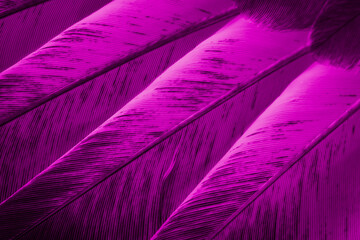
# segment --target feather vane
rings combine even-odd
[[[311,47],[318,59],[322,62],[327,62],[347,68],[351,68],[358,64],[360,57],[360,1],[354,0],[328,0],[313,26],[311,36]]]
[[[40,47],[44,44],[67,28],[110,2],[110,0],[79,0],[74,5],[72,0],[46,0],[36,1],[32,0],[14,1],[0,1],[0,73]]]
[[[273,28],[282,30],[289,29],[306,29],[311,27],[317,17],[323,6],[325,2],[325,0],[254,0],[236,0],[239,10],[241,13],[245,14],[260,24],[269,26]]]

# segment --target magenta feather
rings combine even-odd
[[[293,56],[278,62],[277,61],[301,47],[306,41],[307,32],[278,32],[268,29],[264,29],[249,21],[239,17],[205,41],[176,63],[169,68],[146,89],[67,153],[0,205],[0,231],[5,238],[21,235],[31,238],[48,238],[53,235],[62,238],[108,238],[145,239],[149,238],[207,172],[220,158],[235,140],[258,114],[280,93],[289,82],[306,68],[312,61],[306,49]],[[264,44],[263,39],[274,39]],[[227,129],[224,120],[229,124]],[[19,219],[19,213],[24,217]]]
[[[92,15],[71,27],[23,60],[0,74],[0,163],[2,167],[0,175],[0,201],[4,200],[76,144],[140,92],[168,67],[203,40],[225,24],[232,15],[231,9],[225,14],[221,11],[232,6],[232,1],[221,3],[217,9],[209,15],[200,11],[197,7],[201,7],[201,2],[194,3],[194,8],[175,8],[171,2],[167,6],[164,1],[159,2],[163,8],[172,7],[174,12],[167,11],[164,15],[155,14],[157,18],[151,18],[152,8],[138,12],[139,8],[143,9],[145,5],[136,7],[131,2],[113,2]],[[171,21],[173,14],[178,17],[176,25]],[[157,28],[148,26],[157,24]]]
[[[0,1],[0,73],[43,45],[52,38],[60,33],[67,28],[110,2],[110,0],[78,0],[75,5],[73,0],[32,0],[10,1]]]
[[[349,161],[356,156],[360,136],[356,128],[360,103],[355,103],[360,93],[358,82],[360,3],[353,0],[325,0],[318,1],[299,0],[236,0],[237,8],[231,0],[220,1],[214,0],[178,1],[116,0],[63,32],[45,45],[0,74],[0,203],[0,238],[61,239],[229,239],[255,238],[260,239],[323,237],[334,232],[327,229],[319,231],[304,229],[304,214],[336,229],[336,224],[320,218],[301,205],[303,196],[317,198],[319,190],[324,194],[336,194],[331,188],[338,179],[322,170],[343,158]],[[48,11],[61,5],[59,0],[39,1],[19,1],[0,2],[0,20],[21,29],[20,18],[26,11],[44,8]],[[12,57],[10,53],[16,44],[1,36],[4,52],[2,61],[10,66],[20,55],[31,51],[20,47]],[[29,47],[34,48],[54,33],[42,36],[30,27]],[[314,61],[310,49],[320,61],[355,70],[349,70],[317,63],[304,72],[278,97],[285,87]],[[107,0],[99,1],[95,4],[84,5],[84,16],[99,8]],[[288,56],[304,44],[311,25],[311,46]],[[71,9],[64,6],[57,15],[41,18],[42,24],[53,18],[59,21],[61,13]],[[238,13],[238,17],[191,51],[194,46],[212,34]],[[356,218],[342,211],[341,220],[356,222]],[[69,19],[59,26],[58,33],[75,20]],[[356,173],[350,171],[349,182],[356,183]],[[352,234],[335,232],[339,238],[357,235]],[[322,199],[329,210],[332,201]],[[322,204],[304,201],[321,209]],[[79,5],[73,5],[71,11],[80,11]],[[342,189],[343,195],[352,196],[347,189]],[[1,34],[13,33],[7,27]],[[23,43],[25,35],[15,38]],[[349,206],[358,206],[348,200]],[[344,172],[350,169],[341,165]]]
[[[355,71],[351,72],[338,68],[315,64],[296,79],[290,85],[259,117],[247,130],[234,145],[231,149],[215,166],[165,222],[152,239],[212,239],[216,236],[225,234],[236,233],[234,239],[241,238],[241,232],[247,232],[249,238],[265,237],[266,227],[262,233],[254,226],[254,234],[239,222],[231,223],[253,201],[266,191],[271,191],[270,184],[274,183],[275,179],[268,184],[269,181],[281,171],[292,161],[299,158],[310,143],[318,140],[318,134],[327,133],[333,122],[340,118],[347,110],[351,104],[355,103],[360,93],[360,88],[358,84],[359,74]],[[288,183],[283,182],[283,188],[287,188]],[[252,213],[251,217],[256,219],[256,213]],[[250,218],[243,221],[251,222]],[[217,239],[230,239],[221,237]],[[351,132],[351,127],[346,130]],[[300,236],[288,237],[297,238]]]
[[[303,29],[310,28],[314,22],[322,8],[326,0],[235,0],[238,6],[241,13],[245,14],[256,21],[264,25],[267,25],[273,28],[280,29]]]
[[[349,68],[354,67],[360,61],[360,1],[356,0],[328,0],[327,2],[315,23],[312,30],[311,37],[312,42],[311,45],[313,51],[320,61],[331,62],[329,63]]]

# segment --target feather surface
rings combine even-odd
[[[28,1],[0,1],[0,72],[11,66],[27,55],[34,51],[56,35],[76,22],[82,19],[111,1],[109,0],[78,0],[75,5],[73,0],[66,0]]]
[[[314,22],[322,8],[327,0],[235,0],[238,6],[241,13],[245,14],[256,21],[264,25],[267,25],[277,29],[301,29],[310,28]]]
[[[179,36],[189,32],[190,27],[195,28],[200,23],[204,23],[206,18],[210,18],[225,12],[232,6],[230,1],[212,5],[204,9],[200,7],[206,7],[203,0],[192,2],[191,6],[185,4],[181,5],[169,0],[168,2],[159,1],[150,3],[144,0],[128,0],[124,1],[113,1],[104,7],[60,34],[42,47],[22,60],[12,67],[1,73],[0,77],[1,89],[0,122],[3,123],[42,103],[46,102],[54,92],[69,90],[95,77],[104,73],[129,60]],[[128,25],[138,27],[129,29]]]
[[[311,35],[312,45],[311,44],[312,49],[320,61],[326,62],[348,68],[354,67],[360,61],[360,1],[356,0],[328,0],[321,13],[315,23],[313,27]]]
[[[359,180],[360,133],[359,129],[360,113],[360,104],[359,100],[316,138],[296,157],[292,159],[289,163],[268,182],[245,204],[227,221],[227,225],[218,230],[217,234],[213,239],[290,239],[357,239],[360,234],[359,223],[359,213],[360,203],[358,186]]]
[[[2,18],[9,15],[27,8],[30,7],[40,4],[50,0],[2,0],[0,3],[0,18]]]
[[[247,20],[238,17],[169,68],[146,89],[77,145],[0,205],[0,231],[4,239],[16,236],[30,239],[55,237],[60,238],[102,238],[145,239],[149,238],[213,165],[253,119],[286,87],[288,83],[312,63],[313,59],[303,50],[291,57],[276,63],[279,59],[283,58],[302,46],[306,41],[308,31],[280,32],[262,28]],[[215,143],[221,144],[217,147],[213,147]],[[205,135],[208,141],[203,142]],[[264,44],[263,39],[269,39]],[[193,144],[197,146],[195,151]],[[214,148],[214,152],[208,152]]]
[[[28,106],[34,107],[0,126],[0,202],[4,200],[72,147],[117,111],[150,83],[169,66],[226,23],[231,16],[216,10],[207,13],[208,17],[203,18],[205,14],[199,15],[199,2],[191,8],[173,8],[174,12],[168,11],[162,15],[152,12],[149,6],[141,11],[141,1],[128,3],[121,1],[112,3],[67,30],[59,36],[12,67],[0,74],[0,109],[2,120],[13,113],[18,114]],[[158,28],[150,28],[148,24],[155,24]],[[158,4],[167,6],[166,2],[162,1]],[[192,14],[198,14],[198,17],[193,17]],[[176,16],[178,20],[170,20]],[[142,22],[146,18],[147,23]]]
[[[360,94],[360,88],[358,82],[360,75],[358,71],[347,71],[341,68],[332,67],[327,65],[315,64],[296,79],[289,86],[259,117],[247,130],[224,156],[188,196],[161,227],[152,239],[211,239],[220,232],[227,231],[227,227],[234,217],[247,203],[255,198],[257,192],[265,184],[287,164],[299,154],[320,134],[325,131],[338,118],[357,100]],[[231,231],[236,231],[236,227],[244,229],[241,225],[232,226]],[[234,238],[218,238],[221,239],[237,239],[238,235]],[[269,233],[265,231],[261,234]]]

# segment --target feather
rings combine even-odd
[[[264,25],[266,25],[276,29],[303,29],[310,28],[324,5],[326,0],[235,0],[241,13],[245,14],[256,21]]]
[[[179,7],[171,1],[161,1],[148,3],[128,1],[115,1],[71,27],[27,57],[0,74],[0,167],[0,203],[61,156],[139,93],[165,69],[226,23],[234,12],[226,10],[234,4],[229,0],[221,2],[215,10],[213,4],[209,7],[201,1],[192,1],[192,6]],[[161,5],[156,12],[151,8],[157,4]],[[166,12],[161,9],[167,8]]]
[[[242,239],[240,228],[246,232],[246,227],[232,222],[245,207],[263,192],[259,191],[270,189],[267,182],[286,166],[291,161],[298,158],[307,145],[314,141],[319,134],[326,132],[333,122],[337,120],[360,96],[360,88],[358,82],[360,75],[358,71],[349,72],[343,69],[325,65],[315,64],[290,84],[288,88],[262,113],[216,165],[209,172],[204,178],[167,220],[161,227],[152,239],[212,239],[223,232],[229,233],[226,238],[222,235],[218,239]],[[256,237],[249,232],[248,239],[262,239],[261,235]],[[245,220],[251,222],[258,212],[254,212],[251,218]],[[252,230],[256,232],[258,226],[253,226]],[[228,232],[237,232],[239,235],[232,235]],[[268,233],[265,228],[261,234]],[[287,232],[293,232],[289,228]]]
[[[360,119],[360,103],[358,99],[350,108],[307,146],[297,157],[293,159],[270,180],[264,185],[239,209],[231,216],[227,222],[212,239],[222,240],[227,239],[357,239],[360,235],[360,230],[358,226],[360,214],[354,209],[359,209],[360,205],[358,190],[359,180],[360,132],[358,128]]]
[[[311,38],[311,48],[319,60],[323,62],[329,62],[333,64],[348,68],[354,67],[359,62],[360,56],[360,1],[356,0],[328,0],[312,29]]]
[[[30,7],[32,7],[50,0],[2,0],[0,3],[0,18],[2,18],[12,14]]]
[[[107,4],[111,0],[78,0],[74,5],[72,0],[53,0],[43,1],[25,0],[23,1],[0,1],[0,72],[11,66],[41,46],[49,40],[76,22],[80,20]]]
[[[313,62],[312,58],[305,48],[293,56],[280,60],[305,44],[308,31],[279,32],[263,28],[239,16],[201,44],[169,68],[148,87],[87,137],[0,205],[0,232],[3,239],[21,236],[30,239],[45,239],[49,238],[70,239],[148,239],[209,170],[260,112],[299,74]]]

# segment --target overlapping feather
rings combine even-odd
[[[351,72],[338,68],[316,64],[291,83],[289,87],[259,117],[240,138],[231,149],[215,166],[166,221],[152,239],[212,239],[222,232],[236,232],[240,234],[248,230],[243,226],[231,223],[234,219],[249,203],[262,194],[261,190],[266,183],[280,171],[290,162],[297,158],[310,143],[315,140],[320,133],[327,132],[333,122],[337,120],[360,96],[360,87],[358,83],[360,76],[358,71]],[[265,232],[256,232],[257,228],[254,226],[247,236],[251,239],[257,236],[265,236],[266,228],[261,230]],[[226,238],[221,237],[217,239],[234,239],[231,234]],[[300,232],[292,232],[295,238],[299,237]],[[235,239],[241,238],[241,235],[236,235]],[[283,182],[284,187],[292,182],[287,183]],[[249,218],[244,220],[252,222]],[[346,130],[351,132],[351,127]]]
[[[358,224],[360,214],[356,209],[360,208],[358,191],[359,175],[359,166],[360,133],[359,129],[360,113],[360,104],[359,100],[336,120],[311,143],[306,147],[302,153],[282,169],[255,194],[242,208],[237,210],[227,223],[219,228],[212,239],[222,240],[227,239],[282,239],[286,238],[293,239],[357,239],[360,235]]]
[[[48,238],[52,236],[59,238],[105,238],[148,239],[179,204],[244,129],[280,92],[291,80],[312,62],[305,50],[271,67],[277,60],[291,53],[304,44],[307,35],[307,31],[281,32],[265,29],[239,17],[196,48],[168,69],[145,90],[66,154],[0,205],[0,220],[1,231],[3,239],[21,235],[26,238]],[[274,39],[265,44],[262,39]],[[270,68],[259,75],[263,68]],[[229,126],[224,126],[223,121],[227,121]],[[209,155],[210,149],[217,151]],[[239,116],[233,115],[233,111],[238,112]],[[196,151],[191,145],[197,144]],[[222,144],[215,148],[214,143]],[[20,213],[24,218],[18,219]],[[201,140],[206,137],[209,141]],[[21,203],[27,201],[26,205]],[[232,90],[238,84],[237,88]]]
[[[224,152],[251,120],[235,121],[233,117],[235,109],[252,106],[257,102],[240,104],[234,102],[225,106],[225,102],[241,92],[238,87],[209,108],[201,109],[208,103],[220,96],[220,92],[229,90],[230,84],[217,89],[211,84],[210,90],[215,92],[199,100],[200,91],[195,94],[174,80],[173,86],[162,85],[160,79],[63,157],[0,206],[2,216],[3,237],[19,235],[30,239],[55,237],[64,238],[88,238],[92,237],[146,239],[150,237]],[[233,221],[254,197],[264,193],[259,190],[262,184],[272,177],[309,142],[354,101],[358,94],[358,87],[354,82],[358,77],[355,72],[348,72],[340,69],[317,65],[306,73],[304,82],[300,84],[298,79],[269,109],[262,115],[239,141],[240,145],[225,156],[159,230],[153,238],[199,239],[206,238],[231,239],[245,236],[252,237],[267,236],[266,227],[253,233],[254,227],[246,229],[240,226],[249,216],[242,216],[240,223]],[[355,1],[328,1],[314,26],[312,36],[312,49],[322,60],[326,59],[337,65],[354,67],[359,60],[357,51],[359,42],[357,38],[358,6]],[[280,30],[309,28],[324,5],[324,1],[240,1],[239,10],[261,23]],[[329,76],[330,86],[335,86],[339,78],[344,78],[344,95],[336,96],[334,89],[323,90],[326,82],[325,76]],[[211,79],[232,80],[228,76],[208,70],[195,70]],[[307,107],[319,92],[334,99],[325,98],[318,108],[314,105]],[[221,129],[221,119],[216,117],[215,112],[231,122],[234,130],[230,136],[229,128]],[[305,135],[298,141],[291,140],[298,136],[293,126],[304,125]],[[225,69],[239,62],[227,62],[220,58],[210,58]],[[261,107],[255,108],[254,116],[275,97],[263,96]],[[285,149],[281,152],[275,152],[268,147],[289,144],[295,148]],[[180,181],[180,175],[188,174],[186,164],[193,165],[191,169],[194,176]],[[302,111],[307,114],[303,122],[290,118]],[[256,99],[258,91],[248,85],[249,93]],[[318,120],[314,112],[320,109],[325,112]],[[337,99],[342,99],[328,109],[323,107]],[[163,126],[154,125],[154,119],[163,120]],[[175,65],[179,69],[187,67],[184,61]],[[212,117],[216,119],[215,129],[210,129]],[[206,139],[205,135],[212,140],[201,145],[201,138]],[[220,136],[226,140],[226,145],[215,138]],[[223,41],[235,43],[236,39],[229,38]],[[209,156],[210,149],[216,149],[217,153]],[[300,106],[295,103],[305,99],[305,104]],[[197,145],[195,152],[190,151],[193,143]],[[317,87],[311,86],[316,80],[321,82]],[[181,156],[186,159],[182,164],[178,163]],[[20,211],[25,218],[18,221]],[[308,86],[303,93],[299,86]],[[178,91],[185,96],[176,98]],[[124,130],[131,125],[134,131]],[[164,103],[170,99],[175,105]],[[277,112],[284,117],[278,120]],[[172,189],[184,189],[172,193]],[[173,93],[171,98],[164,92]],[[221,105],[225,110],[215,109]],[[236,122],[241,125],[236,131]],[[195,86],[196,91],[204,87]],[[273,70],[260,76],[267,76]],[[279,156],[287,151],[287,156]],[[40,196],[44,192],[48,192],[46,196]],[[197,84],[210,84],[206,81]],[[345,136],[351,131],[348,127]],[[285,130],[285,133],[272,132]],[[309,61],[305,59],[303,67]],[[190,113],[197,113],[189,118]],[[207,49],[210,53],[215,49]],[[260,126],[261,130],[253,130]],[[299,58],[298,54],[292,61]],[[242,100],[249,98],[245,95]]]
[[[187,52],[226,23],[227,19],[232,16],[231,7],[233,3],[229,0],[219,3],[216,7],[203,5],[203,1],[192,1],[192,6],[179,7],[171,2],[162,1],[147,3],[128,1],[115,1],[68,29],[26,58],[0,74],[0,116],[1,120],[0,135],[0,203],[62,155],[112,115],[153,81],[159,74]],[[156,13],[151,6],[155,6],[160,5]],[[168,9],[164,14],[161,9]],[[229,7],[231,12],[226,12]]]

